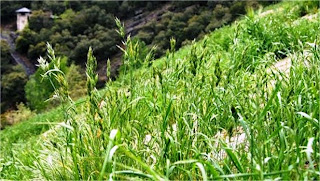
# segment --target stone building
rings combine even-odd
[[[31,10],[27,8],[23,7],[23,8],[16,10],[17,16],[17,30],[19,31],[23,30],[26,25],[28,24],[28,20],[31,13]]]

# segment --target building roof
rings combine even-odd
[[[17,10],[16,9],[16,13],[31,13],[31,10],[25,7],[22,8]]]

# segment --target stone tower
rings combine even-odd
[[[16,10],[17,16],[17,30],[20,31],[24,29],[24,28],[27,24],[28,23],[28,19],[31,13],[31,10],[27,8],[23,7],[23,8]]]

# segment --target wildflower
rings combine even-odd
[[[53,158],[50,154],[47,158],[47,162],[49,165],[53,165]]]
[[[39,64],[35,65],[41,68],[43,70],[47,70],[49,66],[48,62],[40,56],[41,57],[37,59],[37,60]]]
[[[172,127],[174,133],[177,132],[177,124],[173,124]]]
[[[100,110],[101,109],[107,105],[107,103],[103,100],[102,100],[99,105]]]
[[[112,131],[111,129],[110,135],[110,139],[113,140],[114,140],[115,137],[118,132],[118,130],[117,129],[113,129]]]
[[[151,136],[152,135],[148,134],[145,136],[144,143],[144,144],[148,144],[151,140]]]

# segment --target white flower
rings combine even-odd
[[[107,104],[103,99],[100,103],[99,108],[101,109],[107,105]]]
[[[40,56],[41,57],[36,60],[40,63],[36,66],[39,66],[41,69],[46,70],[47,69],[49,65],[47,61]]]
[[[148,134],[145,136],[144,143],[144,144],[148,144],[151,140],[151,136],[152,135]]]
[[[53,165],[53,158],[50,154],[47,158],[47,162],[49,165]]]
[[[177,124],[173,124],[172,126],[173,132],[177,132]]]
[[[118,131],[117,129],[113,129],[112,131],[111,129],[110,135],[111,136],[109,136],[111,140],[115,140],[114,139]]]

